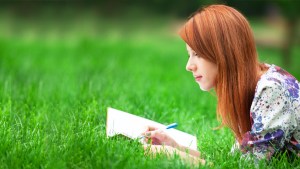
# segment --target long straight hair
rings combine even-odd
[[[250,114],[250,109],[252,101],[254,97],[255,89],[259,77],[260,69],[263,69],[263,65],[258,62],[258,58],[253,34],[249,24],[245,17],[235,9],[231,7],[223,5],[211,5],[201,9],[194,13],[181,29],[179,33],[182,39],[201,57],[217,65],[218,73],[216,79],[215,89],[218,103],[217,108],[217,116],[220,121],[221,119],[221,126],[227,126],[232,130],[237,140],[241,142],[243,134],[251,129]]]

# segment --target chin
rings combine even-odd
[[[201,90],[204,91],[209,91],[214,87],[207,87],[199,85]]]

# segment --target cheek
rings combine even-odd
[[[203,80],[204,80],[203,83],[204,81],[203,86],[203,90],[207,91],[215,87],[216,83],[216,77],[217,79],[216,73],[212,72],[209,72]]]
[[[217,76],[216,72],[213,72],[210,77],[209,82],[212,87],[215,87]]]
[[[213,83],[215,83],[217,78],[217,74],[216,73],[212,75],[212,79],[211,79]]]
[[[213,64],[209,63],[207,69],[206,74],[209,79],[209,80],[212,85],[216,85],[215,84],[217,78],[218,70],[215,64]]]
[[[212,78],[208,80],[206,85],[206,89],[209,90],[215,87],[215,78]]]

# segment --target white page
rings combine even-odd
[[[138,138],[145,129],[146,126],[153,126],[158,128],[165,129],[166,126],[157,122],[150,120],[131,114],[115,109],[109,107],[107,110],[107,116],[106,133],[108,138],[117,134],[121,134],[133,139],[134,139]],[[188,147],[192,149],[197,150],[197,141],[196,137],[187,133],[174,129],[167,129],[169,130],[165,130],[176,142],[183,146]]]

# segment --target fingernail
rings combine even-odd
[[[152,135],[151,134],[150,132],[146,132],[145,135],[146,136],[148,137]]]

